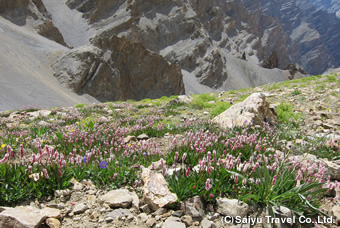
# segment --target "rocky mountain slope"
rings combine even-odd
[[[339,33],[334,29],[338,24],[337,19],[331,20],[327,15],[319,14],[319,10],[308,18],[308,13],[314,12],[315,8],[302,9],[302,0],[289,2],[283,5],[278,1],[251,1],[217,1],[201,2],[192,0],[184,1],[158,1],[122,0],[109,2],[101,0],[96,1],[92,0],[39,0],[9,1],[1,0],[0,15],[17,25],[61,44],[60,50],[54,50],[53,58],[46,58],[46,65],[63,86],[78,94],[88,94],[101,101],[152,98],[177,94],[221,91],[255,86],[302,77],[301,71],[290,63],[298,64],[311,73],[320,73],[327,69],[338,65]],[[326,22],[330,25],[328,31],[323,31]],[[314,26],[319,19],[323,22]]]
[[[326,11],[330,13],[335,13],[338,18],[340,18],[340,2],[337,0],[308,0],[312,3],[319,9],[325,10]]]
[[[243,2],[248,9],[255,14],[262,14],[277,18],[282,25],[282,32],[286,38],[286,46],[288,55],[291,62],[298,64],[304,68],[311,74],[319,74],[332,67],[340,65],[340,60],[339,56],[340,50],[340,33],[338,32],[340,25],[340,20],[333,15],[321,10],[319,10],[311,3],[307,0],[296,0],[280,1],[272,0],[256,1],[244,0]]]

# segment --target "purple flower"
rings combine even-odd
[[[86,155],[84,155],[83,162],[86,163],[87,161]]]
[[[108,163],[104,161],[103,161],[99,164],[100,166],[100,168],[104,169],[102,168],[107,168]]]

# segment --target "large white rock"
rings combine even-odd
[[[269,123],[271,125],[275,125],[277,122],[277,117],[275,109],[270,107],[265,95],[262,93],[254,93],[243,101],[232,106],[227,110],[214,118],[212,122],[218,123],[221,127],[225,128],[229,128],[249,126],[253,126],[258,125],[263,126],[265,122]]]
[[[236,199],[218,198],[217,201],[217,212],[223,215],[228,216],[236,217],[237,216],[246,217],[248,212],[249,212],[249,208],[248,204],[245,203]]]
[[[156,210],[165,206],[176,203],[178,199],[176,194],[175,194],[171,192],[170,191],[163,175],[159,173],[154,172],[147,168],[143,168],[142,173],[142,179],[144,183],[143,190],[143,194],[145,202],[146,203],[150,206],[152,210]]]
[[[29,206],[25,207],[26,206],[19,206],[21,207],[11,208],[7,208],[3,211],[0,214],[0,227],[4,227],[27,228],[35,228],[39,227],[46,218],[60,218],[61,214],[60,210],[51,208],[38,209],[34,207]]]
[[[139,207],[139,199],[135,192],[130,192],[126,189],[119,189],[117,190],[113,190],[107,193],[100,198],[100,200],[106,203],[111,207],[114,208],[125,208],[129,207],[132,203],[133,207],[134,207],[138,209]]]

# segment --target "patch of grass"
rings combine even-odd
[[[280,85],[282,84],[274,84],[270,86],[268,90],[274,90],[279,89],[282,87]]]
[[[327,78],[326,82],[335,82],[336,80],[336,76],[334,75],[328,75],[326,76]]]
[[[207,102],[211,101],[215,101],[218,99],[214,96],[209,94],[201,94],[197,96],[194,96],[193,102],[190,105],[191,108],[196,109],[204,109],[213,107],[213,104],[210,104]]]
[[[338,93],[337,93],[334,91],[333,91],[329,94],[333,96],[338,97]]]
[[[325,84],[322,84],[318,86],[315,88],[315,91],[322,91],[326,89],[326,88]]]
[[[231,96],[231,94],[236,94],[236,91],[234,90],[232,90],[228,92]]]
[[[246,95],[242,95],[238,100],[240,102],[244,101],[244,100],[250,96],[252,94],[244,94]]]
[[[294,108],[292,105],[285,103],[281,103],[281,104],[277,106],[277,113],[278,121],[285,124],[290,123],[296,126],[294,123],[302,118],[300,113],[294,113]]]
[[[302,90],[296,89],[290,94],[294,96],[299,95],[303,92],[300,91]]]
[[[75,107],[76,108],[82,108],[86,105],[85,104],[79,103],[80,104],[76,104]]]
[[[212,117],[214,117],[220,114],[225,111],[232,106],[230,103],[224,102],[218,102],[215,106],[211,111],[211,113],[210,111]]]

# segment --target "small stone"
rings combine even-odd
[[[181,217],[181,221],[187,225],[185,226],[191,226],[193,221],[191,216],[187,215],[185,215]]]
[[[91,220],[98,220],[98,219],[100,215],[97,211],[94,211],[94,213],[93,211],[89,217]]]
[[[128,143],[137,141],[137,138],[134,136],[127,136],[124,140],[125,143]]]
[[[113,221],[114,219],[111,217],[107,217],[103,220],[105,220],[105,222],[109,223]]]
[[[186,228],[186,225],[183,223],[182,223],[180,219],[176,217],[169,217],[164,223],[162,227],[163,228]]]
[[[45,222],[46,224],[47,225],[51,228],[60,228],[61,224],[59,220],[55,218],[47,218]]]
[[[167,218],[171,216],[172,214],[172,212],[170,211],[160,216],[163,218]]]
[[[190,215],[194,220],[198,221],[202,221],[202,220],[205,215],[204,206],[202,201],[200,197],[199,196],[195,196],[195,197],[190,198],[181,202],[181,210],[185,213],[183,214]]]
[[[150,206],[146,204],[140,207],[140,209],[141,211],[147,214],[149,214],[151,211],[149,207]]]
[[[161,216],[157,215],[156,214],[155,219],[158,221],[162,219]]]
[[[216,225],[211,221],[210,221],[206,218],[204,218],[201,223],[202,228],[216,228]]]
[[[329,177],[333,180],[336,180],[340,181],[340,160],[336,161],[328,161],[324,159],[323,160],[325,164],[326,164],[328,169],[328,173],[327,174],[331,176]]]
[[[114,210],[105,217],[111,217],[114,221],[114,219],[122,217],[126,217],[130,215],[132,215],[133,216],[131,212],[129,210],[120,208],[115,210]]]
[[[249,206],[245,203],[236,199],[218,198],[217,201],[217,212],[223,215],[228,216],[236,217],[237,216],[246,217],[249,210]]]
[[[142,134],[138,136],[137,139],[140,140],[145,140],[149,139],[149,136],[146,134]]]
[[[333,215],[335,216],[336,220],[336,224],[339,225],[340,225],[340,206],[334,206],[332,209]]]
[[[140,214],[139,214],[137,218],[142,222],[144,223],[145,222],[148,220],[148,215],[146,213],[142,213]]]
[[[153,227],[156,223],[156,219],[154,218],[150,218],[146,221],[146,225],[149,227]]]
[[[127,216],[127,220],[131,221],[134,220],[135,217],[131,214]]]
[[[172,215],[172,216],[177,217],[182,217],[184,214],[185,213],[181,210],[177,210],[179,211],[174,211]]]
[[[72,212],[74,213],[72,214],[76,214],[74,215],[83,213],[88,209],[87,205],[86,205],[82,203],[76,205],[75,206]]]
[[[105,213],[106,212],[106,208],[101,208],[100,211],[101,213]]]

